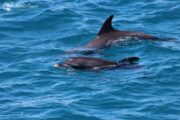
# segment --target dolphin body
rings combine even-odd
[[[105,48],[110,46],[114,43],[125,41],[127,39],[141,39],[145,40],[162,41],[168,41],[173,39],[171,38],[161,38],[146,34],[141,32],[125,31],[121,30],[117,30],[113,28],[112,23],[113,15],[110,15],[105,21],[99,31],[96,38],[86,44],[82,47],[83,49],[79,48],[81,49],[78,48],[71,51],[67,51],[67,53],[79,52],[84,53],[82,52],[89,54],[96,52],[97,49],[100,49]]]
[[[106,60],[97,58],[89,57],[72,57],[74,58],[70,58],[66,60],[62,63],[55,64],[54,67],[59,67],[59,68],[63,67],[67,68],[82,69],[93,70],[108,69],[120,67],[121,68],[125,68],[134,64],[135,60],[136,61],[140,59],[137,57],[131,57],[125,58],[117,62],[111,61]]]
[[[146,34],[141,32],[125,31],[121,30],[117,30],[112,27],[112,23],[113,15],[110,16],[110,17],[106,19],[101,28],[96,38],[91,41],[82,47],[89,48],[102,48],[107,47],[111,45],[116,42],[121,41],[122,41],[128,38],[132,39],[136,39],[151,40],[158,41],[172,39],[170,38],[160,38]]]

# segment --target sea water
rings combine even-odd
[[[10,1],[2,0],[0,2],[0,120],[7,120],[19,119],[26,120],[47,119],[70,120],[180,120],[180,23],[180,0],[70,0],[50,0],[14,0]],[[119,69],[96,71],[98,72],[69,69],[58,69],[51,66],[54,64],[63,61],[71,57],[84,56],[81,54],[65,54],[65,51],[80,47],[95,38],[104,20],[112,14],[114,15],[113,24],[114,28],[121,30],[136,31],[144,32],[159,37],[168,37],[175,38],[177,42],[136,41],[126,44],[117,44],[107,49],[101,50],[97,53],[92,55],[88,55],[88,57],[96,57],[109,60],[116,61],[126,57],[133,56],[141,57],[138,63],[140,67],[131,69]]]

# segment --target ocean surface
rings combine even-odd
[[[15,0],[11,1],[1,0],[0,3],[0,120],[12,120],[16,119],[25,120],[47,119],[68,120],[180,120],[180,0],[70,0]],[[98,53],[88,56],[91,57],[96,57],[114,61],[117,61],[125,57],[132,56],[137,56],[141,58],[138,63],[140,67],[132,69],[119,69],[96,71],[86,71],[70,69],[62,69],[54,68],[53,64],[63,61],[71,57],[84,55],[80,54],[67,54],[63,51],[71,50],[74,48],[82,46],[86,43],[95,38],[104,20],[112,14],[114,14],[113,25],[116,29],[143,32],[160,37],[166,37],[175,38],[177,42],[158,42],[139,40],[128,43],[117,44],[107,49],[102,50]]]

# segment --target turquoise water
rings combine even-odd
[[[180,117],[180,43],[176,42],[163,42],[139,41],[128,44],[119,44],[91,56],[115,61],[128,56],[137,56],[141,58],[139,62],[140,68],[134,69],[116,69],[112,70],[95,72],[67,69],[58,69],[51,66],[72,56],[79,56],[79,54],[64,54],[64,51],[69,50],[83,45],[95,37],[102,23],[109,15],[114,14],[113,25],[116,29],[139,31],[162,37],[171,37],[180,40],[180,2],[177,0],[121,0],[114,1],[106,0],[87,0],[83,1],[79,0],[75,0],[70,2],[67,0],[45,1],[27,0],[16,0],[8,4],[14,6],[4,6],[7,1],[1,0],[0,5],[0,99],[0,120],[25,119],[48,119],[71,120],[178,120]]]

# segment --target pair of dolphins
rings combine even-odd
[[[84,52],[88,52],[93,53],[95,49],[96,50],[106,48],[117,42],[121,42],[127,39],[136,39],[151,40],[156,41],[171,40],[171,38],[161,38],[150,35],[140,32],[125,31],[121,30],[117,30],[112,27],[112,23],[113,15],[112,15],[108,17],[103,24],[96,38],[91,41],[82,47],[88,50]],[[98,58],[86,57],[73,57],[66,60],[62,63],[58,63],[53,66],[58,67],[65,67],[79,69],[88,69],[92,70],[112,68],[123,67],[127,67],[132,65],[140,58],[136,57],[131,57],[125,58],[117,62],[106,60]],[[77,51],[79,50],[74,50],[72,51],[68,51],[71,52]]]

